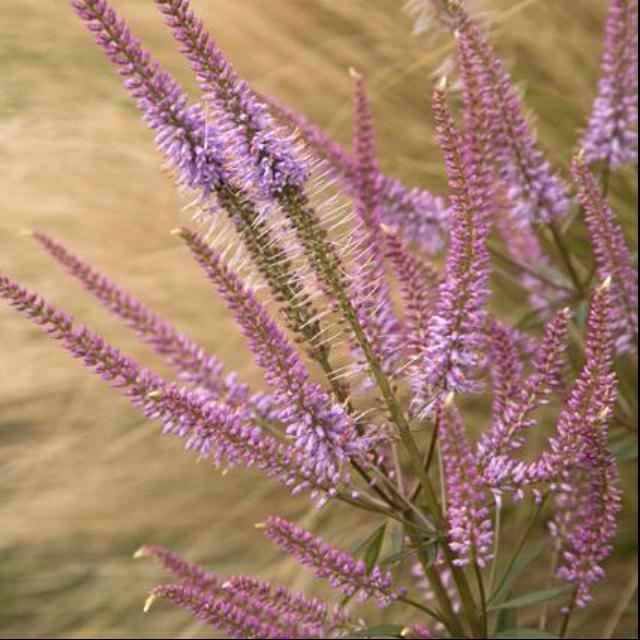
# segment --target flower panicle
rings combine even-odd
[[[638,0],[610,0],[606,22],[601,65],[601,74],[596,95],[581,146],[586,163],[602,162],[606,167],[615,169],[625,165],[637,163],[638,143]]]
[[[572,165],[572,174],[578,190],[578,198],[584,212],[585,219],[590,235],[598,274],[602,279],[611,277],[610,301],[615,311],[611,316],[618,351],[622,353],[637,350],[638,334],[638,272],[634,266],[630,251],[623,231],[614,212],[581,154],[574,158]]]
[[[452,16],[462,80],[467,83],[465,87],[465,106],[482,111],[475,114],[467,114],[466,120],[480,124],[486,157],[496,162],[502,183],[511,206],[512,213],[523,225],[550,221],[567,213],[570,203],[565,185],[555,173],[536,142],[523,113],[521,101],[503,62],[496,54],[478,25],[474,23],[460,2],[449,2]],[[476,92],[475,98],[470,96],[471,92]]]
[[[447,501],[446,513],[449,537],[448,545],[456,557],[453,563],[457,566],[465,566],[475,562],[481,567],[485,567],[492,557],[493,529],[489,510],[487,506],[488,500],[486,486],[481,474],[478,460],[470,444],[460,413],[452,402],[446,402],[439,409],[441,451]]]
[[[281,549],[295,557],[299,563],[310,568],[316,577],[326,579],[332,587],[339,590],[346,596],[356,595],[361,602],[374,597],[379,607],[386,607],[404,593],[393,588],[391,574],[376,566],[368,570],[364,561],[358,561],[348,554],[337,550],[319,538],[280,517],[271,516],[264,525],[265,535]]]
[[[72,5],[107,56],[125,79],[125,87],[136,101],[145,121],[156,134],[156,143],[179,173],[179,182],[182,186],[199,190],[208,196],[230,180],[224,161],[224,153],[213,125],[207,124],[201,108],[196,105],[188,106],[188,96],[169,74],[161,68],[141,46],[122,20],[105,0],[71,0]]]
[[[557,577],[576,585],[575,600],[577,606],[584,608],[592,598],[591,587],[605,576],[602,563],[612,551],[612,541],[617,531],[617,516],[621,508],[621,494],[616,463],[608,447],[607,432],[616,396],[616,379],[612,370],[614,343],[610,327],[611,316],[610,281],[606,281],[593,293],[587,319],[586,361],[580,374],[569,394],[557,425],[557,435],[550,441],[551,453],[547,457],[558,477],[556,495],[556,512],[550,524],[550,531],[560,544],[560,558],[557,571]]]
[[[277,194],[286,186],[302,187],[308,178],[309,168],[301,157],[297,142],[276,125],[266,105],[259,99],[246,82],[239,78],[231,65],[204,26],[191,9],[188,0],[156,0],[156,5],[163,14],[182,50],[190,62],[208,104],[212,109],[226,150],[231,156],[233,178],[243,190],[268,199]]]
[[[436,134],[443,151],[451,193],[452,222],[443,278],[439,287],[435,311],[429,322],[428,345],[414,373],[414,408],[418,415],[430,415],[449,392],[466,393],[477,389],[477,380],[473,377],[482,362],[482,350],[485,344],[485,305],[489,296],[489,257],[486,245],[492,211],[492,200],[486,174],[479,165],[477,152],[472,136],[464,136],[459,132],[447,107],[444,89],[437,86],[433,93],[433,106],[436,125]]]
[[[266,382],[275,389],[275,402],[280,405],[279,419],[287,425],[287,435],[292,438],[296,446],[313,464],[318,475],[334,486],[342,480],[349,482],[348,465],[350,457],[362,457],[371,444],[366,437],[359,437],[354,423],[343,407],[333,401],[320,385],[311,380],[306,366],[285,335],[252,291],[245,286],[236,273],[223,263],[219,256],[200,236],[186,229],[181,228],[178,232],[208,277],[214,284],[241,327],[258,364],[264,369]]]

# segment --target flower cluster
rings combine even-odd
[[[622,500],[617,465],[607,445],[610,423],[634,424],[633,403],[619,401],[614,368],[630,369],[638,338],[637,277],[628,240],[607,195],[609,172],[630,161],[637,147],[636,79],[637,0],[610,0],[598,97],[580,151],[571,165],[572,185],[565,184],[542,151],[525,118],[523,101],[480,25],[461,0],[427,0],[409,3],[450,32],[461,93],[459,109],[452,107],[444,77],[432,93],[436,136],[444,156],[448,194],[407,186],[383,172],[376,152],[373,115],[362,74],[353,71],[353,145],[347,150],[290,107],[259,95],[239,76],[186,0],[154,0],[196,75],[202,102],[193,105],[178,84],[157,64],[105,0],[71,0],[75,11],[120,73],[183,188],[196,193],[197,221],[209,224],[209,235],[185,227],[175,231],[226,305],[244,337],[267,390],[254,390],[215,357],[118,285],[44,233],[31,234],[49,254],[174,370],[173,380],[144,368],[90,329],[9,278],[0,275],[0,295],[170,434],[183,438],[186,448],[225,470],[239,465],[277,480],[295,494],[307,492],[317,507],[335,501],[385,522],[350,554],[275,515],[261,525],[267,537],[344,597],[339,607],[250,576],[221,577],[158,546],[144,546],[137,555],[155,557],[177,580],[153,588],[148,602],[164,597],[232,638],[373,637],[382,633],[352,615],[350,606],[370,599],[403,615],[403,624],[383,626],[391,637],[491,637],[516,567],[525,565],[525,541],[543,511],[557,558],[551,557],[554,580],[571,585],[569,599],[558,608],[564,638],[573,608],[586,606],[611,554]],[[593,273],[573,255],[565,231],[583,218],[588,231]],[[524,292],[524,314],[518,319],[518,294],[510,298],[506,314],[491,294],[505,270]],[[411,556],[422,599],[415,599],[401,584],[405,557]],[[506,537],[522,540],[496,587]],[[531,518],[513,518],[510,511],[531,509]],[[574,203],[568,188],[574,188],[579,212],[566,216]],[[603,188],[592,171],[603,163]]]

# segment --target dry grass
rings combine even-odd
[[[131,553],[144,542],[159,542],[221,571],[246,571],[280,578],[295,586],[308,586],[309,576],[280,561],[251,525],[273,511],[296,515],[319,531],[330,529],[336,543],[352,541],[368,524],[332,508],[318,512],[249,474],[236,472],[223,479],[209,468],[196,466],[177,441],[157,437],[157,427],[144,421],[108,388],[87,374],[33,327],[0,306],[0,499],[0,636],[11,637],[189,637],[202,632],[181,613],[162,606],[144,618],[140,610],[144,591],[158,580],[158,572],[151,566],[131,563]],[[147,363],[159,364],[55,267],[31,241],[17,234],[22,227],[42,229],[65,242],[203,342],[250,381],[256,377],[240,335],[191,262],[167,233],[184,219],[182,204],[160,164],[149,135],[112,71],[63,1],[1,0],[0,5],[0,270],[40,291]],[[367,74],[374,101],[384,168],[414,183],[442,187],[441,157],[434,145],[427,105],[427,78],[447,53],[446,46],[408,37],[410,25],[397,0],[193,0],[238,70],[259,89],[290,101],[345,142],[349,134],[349,65]],[[493,0],[489,4],[502,51],[512,61],[516,77],[526,78],[527,101],[538,113],[541,136],[556,160],[566,161],[595,85],[604,0],[574,2]],[[113,0],[137,32],[188,86],[192,86],[188,71],[149,0]],[[583,616],[585,634],[595,636],[599,628],[591,623],[604,615],[626,575],[625,554],[631,554],[636,532],[630,516],[623,532],[619,572],[603,592],[604,604]],[[635,235],[629,179],[615,183],[615,198],[624,203],[630,232]],[[633,632],[633,614],[623,620],[627,633]],[[635,514],[634,499],[628,498],[628,516]]]

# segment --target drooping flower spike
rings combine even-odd
[[[584,213],[585,219],[590,235],[598,274],[601,279],[611,278],[610,300],[612,305],[611,321],[618,352],[636,351],[638,342],[638,275],[637,268],[633,263],[630,251],[623,231],[613,211],[590,169],[580,155],[573,159],[572,174],[578,190],[578,198]]]
[[[606,22],[601,65],[601,75],[598,85],[598,89],[581,146],[586,163],[602,162],[608,168],[617,168],[624,165],[637,163],[638,145],[638,0],[609,0],[609,7]]]
[[[272,516],[265,523],[257,526],[264,528],[265,535],[285,552],[294,556],[299,563],[310,568],[317,577],[328,580],[332,587],[338,589],[347,596],[356,595],[361,602],[373,597],[380,607],[386,607],[403,594],[403,590],[398,590],[393,587],[391,574],[374,565],[368,571],[364,561],[358,561],[348,554],[339,551],[328,545],[325,541],[298,527],[283,518]]]

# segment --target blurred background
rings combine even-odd
[[[165,577],[151,562],[132,562],[133,551],[144,543],[160,543],[221,573],[247,572],[283,581],[296,588],[319,589],[308,573],[281,559],[252,525],[273,512],[293,517],[345,548],[371,531],[372,523],[333,506],[318,511],[253,475],[236,470],[225,477],[183,452],[181,441],[158,437],[158,426],[142,419],[118,394],[89,374],[19,315],[0,305],[0,636],[7,637],[193,637],[207,634],[184,613],[161,603],[145,616],[141,611],[146,591]],[[0,0],[0,271],[43,293],[128,352],[162,372],[164,367],[55,265],[20,229],[40,229],[65,243],[214,351],[247,381],[260,383],[239,333],[169,229],[188,221],[184,206],[153,145],[152,138],[110,66],[64,1]],[[443,189],[441,156],[434,144],[428,102],[430,76],[449,54],[449,41],[411,35],[412,21],[398,0],[192,0],[194,5],[238,70],[257,89],[288,102],[346,144],[350,135],[350,65],[365,73],[373,100],[382,168],[412,184]],[[488,0],[476,3],[489,19],[498,47],[521,84],[527,105],[535,112],[541,139],[553,159],[565,167],[589,108],[597,80],[605,0]],[[598,590],[599,603],[577,617],[584,637],[595,637],[628,578],[635,551],[635,492],[627,492],[625,518],[607,585]],[[112,0],[153,53],[190,89],[194,87],[188,68],[150,0]],[[613,197],[633,235],[637,233],[629,175],[614,182]],[[622,620],[618,637],[634,637],[637,609],[631,607]],[[635,463],[623,462],[622,473],[633,487]]]

